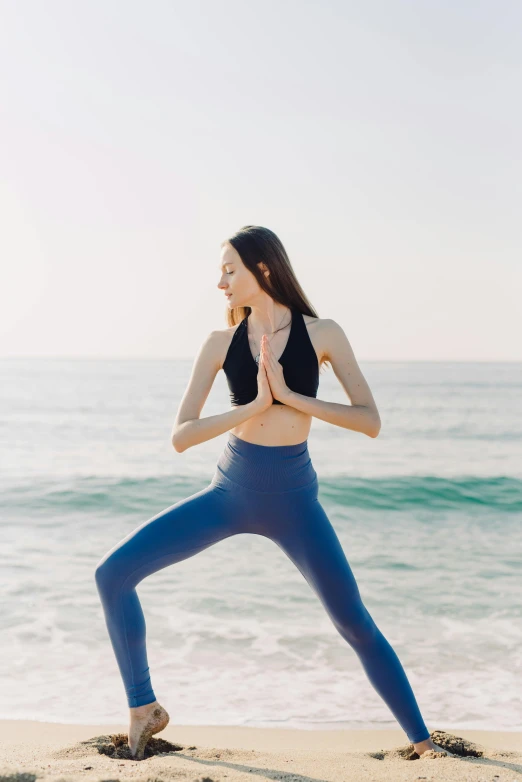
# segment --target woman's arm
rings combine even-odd
[[[189,383],[181,401],[171,435],[171,441],[175,450],[180,453],[193,446],[216,437],[266,409],[273,400],[266,380],[267,393],[263,393],[250,403],[239,405],[224,413],[199,419],[200,414],[221,365],[222,356],[225,349],[224,332],[212,331],[201,346],[194,363]],[[258,379],[258,395],[259,393],[259,383],[263,378]]]
[[[361,432],[375,439],[379,433],[381,424],[378,412],[371,407],[363,405],[350,405],[325,401],[317,398],[302,395],[290,390],[284,399],[284,404],[291,406],[303,412],[340,427]]]
[[[174,425],[172,433],[172,444],[175,450],[180,453],[191,447],[220,435],[255,415],[263,411],[257,399],[246,404],[236,406],[227,412],[202,418],[197,417]]]
[[[364,433],[373,438],[378,436],[381,426],[380,416],[372,393],[359,367],[349,342],[341,326],[331,319],[321,320],[321,332],[320,339],[324,357],[331,362],[335,374],[341,383],[352,405],[330,402],[299,394],[289,389],[285,390],[282,402],[303,412],[340,427]]]

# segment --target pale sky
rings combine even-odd
[[[297,276],[320,317],[340,323],[360,360],[522,360],[522,168],[520,145],[522,134],[522,2],[442,0],[258,1],[90,0],[86,2],[0,0],[0,251],[2,266],[0,293],[0,356],[192,358],[210,330],[226,327],[224,295],[218,290],[220,242],[245,224],[260,224],[275,231],[285,246]]]

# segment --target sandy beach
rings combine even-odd
[[[143,761],[129,759],[126,725],[76,725],[31,721],[1,720],[0,782],[32,782],[37,779],[68,781],[142,779],[151,782],[170,779],[191,782],[237,782],[251,778],[295,782],[358,780],[398,782],[404,780],[449,780],[459,782],[470,780],[517,780],[522,773],[522,732],[432,730],[433,740],[457,753],[458,757],[436,756],[418,758],[401,730],[327,730],[321,731],[213,726],[185,726],[171,725],[148,742]]]

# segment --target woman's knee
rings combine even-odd
[[[103,558],[97,565],[94,572],[95,581],[99,592],[101,593],[107,591],[110,587],[110,582],[112,578],[112,569],[107,563],[107,559]]]
[[[357,606],[348,606],[341,616],[334,619],[334,623],[338,631],[342,636],[352,647],[356,647],[372,641],[378,631],[378,629],[373,619],[362,602]]]
[[[127,575],[121,556],[116,551],[105,555],[96,566],[94,573],[96,585],[100,593],[106,594],[115,593],[123,583]]]

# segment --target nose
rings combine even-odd
[[[224,279],[220,279],[217,286],[220,289],[225,289],[227,288],[227,284],[222,280]]]

